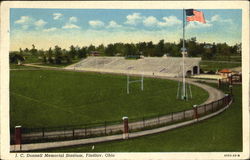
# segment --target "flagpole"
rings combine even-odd
[[[185,10],[183,7],[183,42],[182,53],[183,67],[183,82],[182,97],[184,99],[186,99],[186,93],[185,78],[185,62],[184,58],[185,60],[184,56],[185,57],[184,55],[186,51],[185,46],[185,12],[184,14]]]

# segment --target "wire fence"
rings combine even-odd
[[[123,133],[124,128],[123,121],[122,120],[118,121],[105,121],[101,123],[94,123],[90,124],[76,125],[60,127],[34,128],[21,128],[22,136],[22,143],[29,143],[44,142],[64,140],[70,140],[74,139],[95,137],[109,135],[119,134]],[[232,99],[231,95],[226,95],[225,97],[216,101],[206,104],[195,107],[194,108],[178,112],[174,112],[166,115],[160,115],[152,117],[143,117],[139,119],[129,119],[129,132],[135,132],[150,129],[156,128],[173,124],[202,117],[203,116],[213,113],[225,107],[229,104]],[[14,129],[11,129],[11,144],[14,144],[15,138]]]

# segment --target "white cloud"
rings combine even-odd
[[[45,29],[42,31],[47,32],[52,32],[58,29],[56,27],[52,27],[52,28]]]
[[[209,23],[200,23],[195,21],[192,21],[188,22],[188,23],[186,27],[188,29],[192,29],[205,28],[213,26],[213,24]]]
[[[102,21],[98,20],[91,20],[90,22],[89,20],[89,25],[95,28],[103,27],[104,25],[104,23]]]
[[[66,29],[79,29],[80,27],[74,24],[68,23],[66,24],[61,28]]]
[[[220,16],[219,15],[216,15],[212,16],[210,21],[207,22],[216,22],[229,23],[233,23],[232,19],[224,19]]]
[[[209,21],[209,19],[206,20],[206,23],[201,23],[194,21],[188,22],[187,27],[187,29],[192,29],[203,28],[210,27],[216,24],[217,23],[233,23],[232,20],[233,19],[224,19],[219,15],[215,15],[211,17]]]
[[[219,15],[216,15],[212,16],[210,21],[212,22],[217,21],[221,18],[220,17]]]
[[[163,19],[163,22],[159,22],[158,24],[160,27],[171,26],[175,25],[180,24],[183,22],[180,20],[175,16],[168,16],[170,17],[165,17],[161,18]]]
[[[21,16],[20,19],[15,21],[16,24],[22,24],[29,23],[31,20],[32,19],[28,16]]]
[[[123,26],[116,23],[118,22],[113,21],[110,21],[108,26],[106,27],[109,28],[119,28]]]
[[[27,29],[29,28],[29,25],[22,25],[22,27],[21,25],[22,29],[26,30]]]
[[[178,19],[178,18],[174,16],[164,17],[161,19],[164,21],[159,21],[156,17],[152,16],[148,16],[150,17],[144,17],[143,24],[147,27],[157,26],[158,27],[164,27],[177,25],[182,23],[182,21]]]
[[[56,20],[60,19],[63,15],[60,13],[53,13],[53,19]]]
[[[70,20],[68,21],[73,23],[78,21],[77,17],[71,17],[68,19]]]
[[[46,23],[47,25],[47,22],[41,19],[39,20],[34,23],[35,25],[35,26],[39,27],[43,27]]]
[[[125,21],[125,24],[134,25],[138,25],[136,24],[140,23],[143,18],[140,13],[134,13],[130,15],[129,14],[126,18],[128,19]]]
[[[157,19],[153,16],[150,16],[146,18],[143,20],[143,23],[144,25],[149,27],[150,26],[155,26],[159,23]]]

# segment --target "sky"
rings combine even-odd
[[[182,35],[183,10],[179,9],[94,9],[39,9],[17,8],[12,8],[10,11],[10,51],[18,50],[21,48],[31,48],[33,43],[37,49],[47,49],[56,45],[66,49],[70,48],[70,45],[87,46],[91,44],[96,45],[114,43],[119,42],[128,43],[147,42],[152,41],[156,43],[163,39],[167,42],[179,42]],[[196,9],[203,12],[206,22],[205,24],[198,22],[187,22],[185,29],[186,31],[186,38],[195,37],[198,42],[210,42],[223,43],[225,42],[230,45],[241,43],[242,17],[242,12],[238,9]]]

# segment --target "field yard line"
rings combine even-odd
[[[69,111],[65,109],[63,109],[55,105],[45,103],[36,99],[23,95],[12,91],[9,92],[16,95],[17,95],[17,96],[25,98],[29,100],[34,101],[38,103],[45,104],[43,105],[51,106],[52,107],[63,111],[66,112],[73,114],[77,114],[71,111]]]

